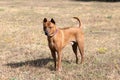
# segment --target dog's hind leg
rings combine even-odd
[[[78,42],[78,46],[81,56],[81,64],[83,62],[84,58],[84,41],[83,40],[79,40]]]
[[[74,42],[72,46],[73,52],[75,53],[76,59],[76,64],[78,64],[78,60],[77,49],[78,44],[75,42]]]

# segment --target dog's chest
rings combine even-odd
[[[50,48],[54,48],[55,46],[55,41],[53,40],[49,40],[48,43]]]
[[[52,41],[48,44],[52,47],[54,47],[54,42]]]

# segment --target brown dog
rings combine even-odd
[[[79,22],[79,27],[72,27],[62,28],[58,28],[55,24],[55,23],[54,19],[51,19],[51,21],[49,21],[45,18],[44,17],[43,24],[43,29],[45,33],[46,36],[47,34],[48,43],[52,56],[54,60],[54,64],[55,68],[57,71],[61,71],[61,62],[62,50],[65,46],[66,45],[70,42],[74,43],[72,45],[73,52],[75,53],[76,59],[76,63],[78,64],[77,48],[78,46],[81,56],[81,63],[83,62],[84,48],[84,35],[81,28],[81,23],[79,19],[80,18],[74,17],[72,17],[78,20]],[[58,56],[57,55],[58,59],[58,63],[57,64],[56,57],[56,52]]]

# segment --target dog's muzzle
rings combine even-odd
[[[51,34],[46,30],[44,30],[46,36],[50,36],[51,37],[55,35],[58,31],[56,28],[56,31],[52,34]]]
[[[47,30],[43,31],[45,32],[45,35],[49,36],[49,34]]]

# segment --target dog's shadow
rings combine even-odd
[[[47,58],[41,58],[43,59],[30,60],[24,62],[20,62],[12,63],[14,62],[5,64],[7,66],[11,67],[12,68],[16,68],[24,66],[28,66],[39,67],[43,67],[49,63],[51,61],[53,61],[53,59]],[[54,69],[51,67],[53,66],[49,67],[50,69]]]
[[[35,67],[39,67],[40,68],[45,67],[47,65],[47,67],[46,68],[50,69],[51,71],[55,70],[53,64],[51,64],[48,66],[47,64],[50,62],[54,63],[53,62],[53,59],[49,58],[41,58],[43,59],[30,60],[22,62],[23,61],[19,62],[13,62],[5,64],[4,66],[7,66],[13,68],[18,68],[24,66],[30,66],[31,68],[31,66]],[[68,64],[70,64],[70,62],[68,61],[64,61],[64,60],[62,61]]]

